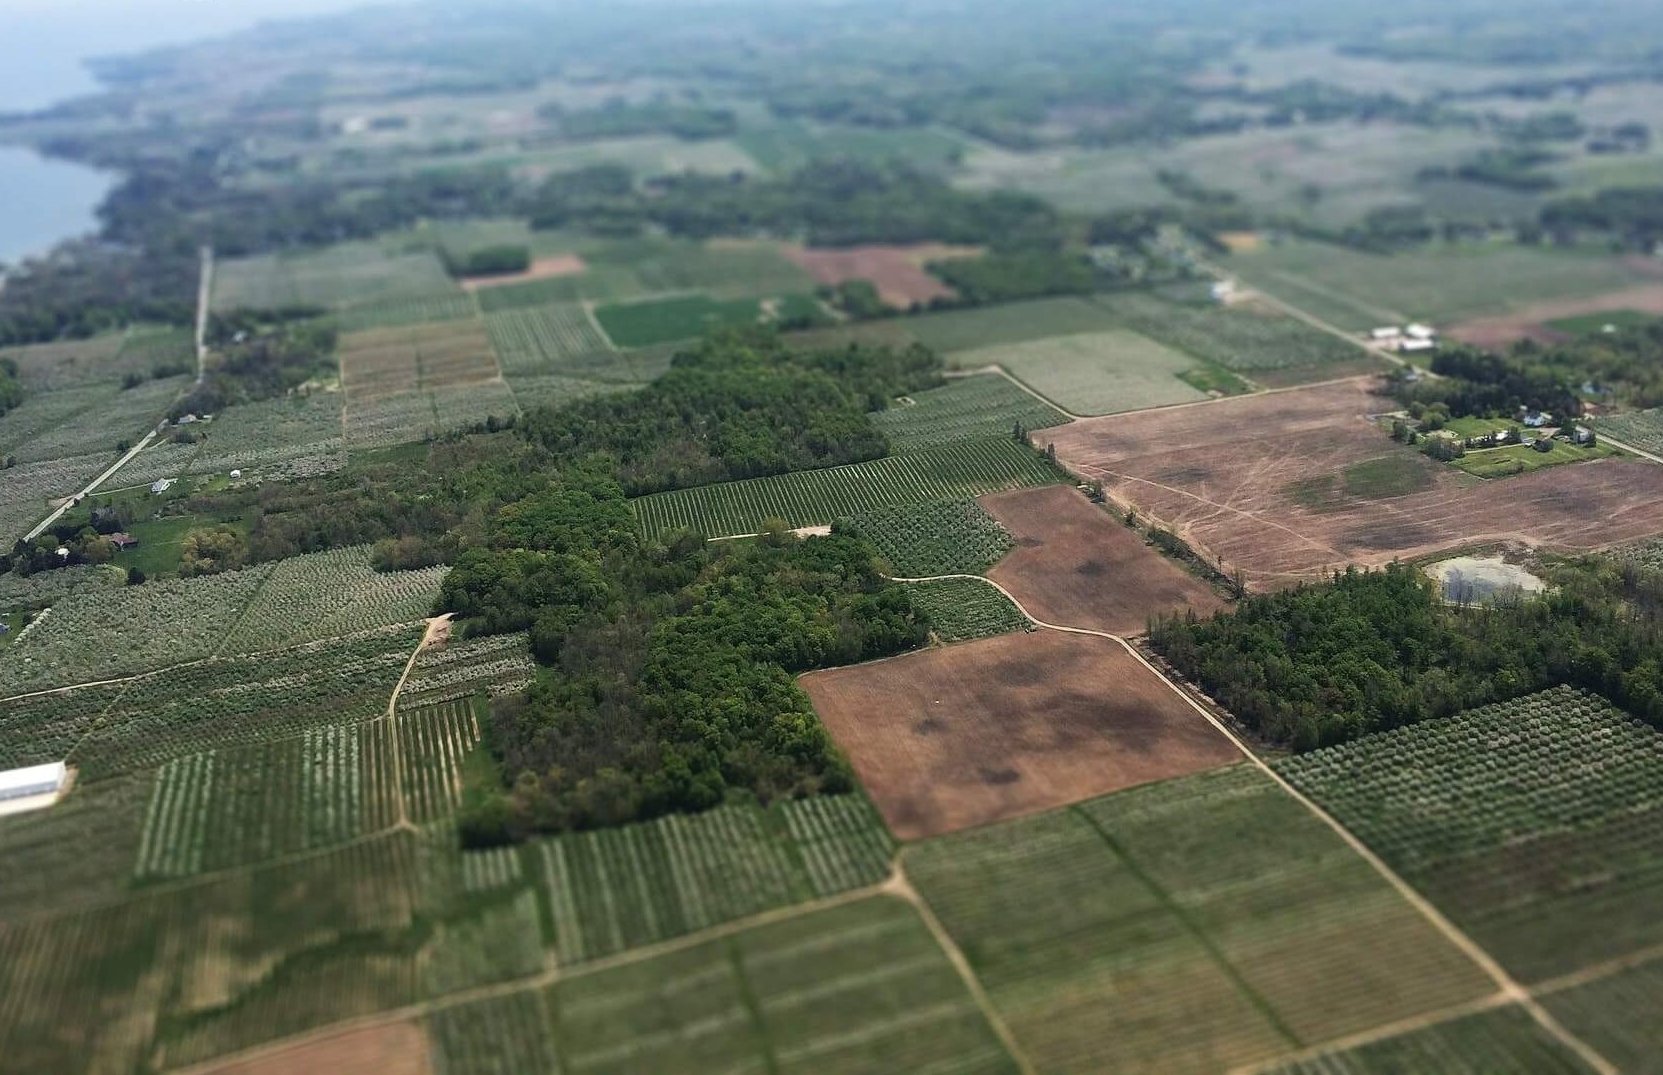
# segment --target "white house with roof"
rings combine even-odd
[[[69,780],[69,772],[64,762],[60,761],[0,772],[0,815],[22,812],[51,806],[61,796]]]

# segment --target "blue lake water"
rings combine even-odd
[[[27,149],[0,145],[0,262],[16,262],[26,255],[42,253],[61,240],[96,230],[95,210],[113,183],[110,175],[75,164],[44,158]]]

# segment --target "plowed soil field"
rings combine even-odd
[[[1043,432],[1069,470],[1100,482],[1114,499],[1175,530],[1229,571],[1242,570],[1254,588],[1275,588],[1352,564],[1374,566],[1478,542],[1515,541],[1570,552],[1594,550],[1663,534],[1663,465],[1625,459],[1600,460],[1487,481],[1471,478],[1390,441],[1366,416],[1392,409],[1393,403],[1372,393],[1372,378],[1073,424]]]
[[[1031,614],[1046,622],[1131,636],[1145,631],[1149,617],[1192,609],[1203,618],[1221,609],[1224,603],[1211,588],[1145,543],[1137,533],[1123,525],[1076,490],[1065,485],[987,495],[980,504],[1012,534],[1018,546],[986,574],[1013,594]]]
[[[1055,808],[1123,788],[1239,761],[1233,745],[1115,641],[1094,636],[1039,631],[947,647],[865,665],[811,673],[800,681],[896,836],[904,840],[927,837]]]

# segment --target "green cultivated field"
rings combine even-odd
[[[1653,409],[1592,419],[1591,424],[1597,434],[1606,434],[1634,448],[1655,454],[1663,454],[1663,409]]]
[[[1292,239],[1229,258],[1225,266],[1252,285],[1348,330],[1363,331],[1375,325],[1416,320],[1442,324],[1478,315],[1506,312],[1534,302],[1595,295],[1638,283],[1645,279],[1614,256],[1532,248],[1509,244],[1443,245],[1389,256],[1363,253],[1321,243]]]
[[[672,1071],[695,1075],[766,1069],[786,1075],[857,1075],[877,1070],[1002,1075],[1016,1070],[962,982],[913,909],[902,901],[879,897],[766,926],[641,962],[569,978],[553,987],[548,1005],[555,1015],[552,1036],[571,1075]]]
[[[216,262],[212,306],[215,311],[301,307],[340,308],[391,303],[450,302],[460,293],[436,257],[428,252],[390,252],[374,242],[345,243],[316,251],[265,255]]]
[[[1516,1005],[1497,1010],[1479,1013],[1345,1051],[1337,1051],[1272,1069],[1267,1075],[1498,1075],[1515,1072],[1536,1075],[1586,1075],[1592,1070]]]
[[[929,616],[932,629],[941,641],[951,643],[1034,629],[1021,611],[991,583],[974,579],[945,579],[908,585],[907,590],[912,602]]]
[[[134,866],[134,875],[141,880],[177,878],[239,866],[343,843],[389,827],[397,820],[397,787],[385,723],[372,725],[319,727],[289,739],[275,740],[244,749],[207,752],[173,760],[157,771]]]
[[[998,345],[1022,343],[1051,336],[1074,335],[1111,330],[1119,326],[1117,320],[1101,307],[1086,299],[1061,297],[972,309],[925,314],[896,321],[917,341],[935,350],[945,352],[967,351]],[[974,363],[955,358],[956,365],[971,367]]]
[[[1663,1022],[1657,1018],[1658,997],[1663,996],[1663,962],[1655,959],[1559,992],[1550,993],[1542,999],[1547,1009],[1572,1032],[1625,1072],[1654,1072],[1659,1057],[1663,1055]]]
[[[420,628],[392,628],[354,638],[312,643],[289,650],[209,660],[150,674],[104,690],[117,691],[78,728],[68,757],[80,767],[82,783],[161,765],[168,760],[211,749],[250,744],[303,733],[316,727],[372,719],[386,712],[393,689],[419,639]],[[25,713],[35,701],[18,704]]]
[[[1583,447],[1561,441],[1554,441],[1552,450],[1543,453],[1528,445],[1514,445],[1501,448],[1472,451],[1450,463],[1459,469],[1481,478],[1500,478],[1570,463],[1583,462],[1611,456],[1616,451],[1601,445]]]
[[[720,807],[709,812],[543,840],[524,850],[526,868],[544,892],[551,910],[554,945],[561,965],[583,963],[805,899],[824,897],[879,883],[888,877],[894,844],[869,803],[860,795],[790,801],[765,811],[754,807]]]
[[[224,653],[282,648],[310,641],[423,620],[431,614],[446,568],[438,567],[409,571],[382,572],[371,567],[369,546],[355,546],[280,560],[225,642]]]
[[[1384,368],[1378,360],[1371,359],[1360,348],[1271,309],[1250,304],[1229,306],[1170,301],[1146,292],[1127,292],[1096,299],[1127,327],[1164,344],[1232,370],[1285,383],[1349,373],[1360,361],[1370,368]]]
[[[536,671],[526,634],[503,634],[464,640],[452,640],[442,647],[428,647],[419,653],[399,697],[399,708],[436,704],[464,698],[479,693],[494,696],[520,689],[530,684]]]
[[[1017,423],[1030,430],[1060,425],[1069,421],[1064,414],[996,374],[955,379],[942,387],[918,393],[907,402],[893,402],[888,409],[872,414],[873,423],[884,433],[897,453],[951,443],[956,441],[1011,433]]]
[[[189,471],[196,474],[228,474],[231,469],[243,470],[244,477],[295,479],[335,472],[345,466],[342,413],[343,397],[340,392],[314,392],[304,396],[276,399],[230,407],[218,413],[207,429],[207,438],[192,458]],[[124,468],[116,477],[120,485],[143,484]]]
[[[876,508],[978,496],[1003,489],[1047,485],[1058,480],[1057,472],[1037,453],[1005,436],[839,467],[734,482],[650,495],[631,502],[644,533],[653,534],[685,527],[715,537],[756,534],[769,519],[783,519],[793,528],[829,524],[837,519]]]
[[[1553,320],[1546,323],[1548,328],[1574,335],[1592,335],[1603,333],[1608,325],[1619,329],[1645,326],[1658,320],[1657,315],[1629,309],[1610,310]]]
[[[922,503],[876,509],[840,520],[839,527],[852,530],[870,543],[888,563],[893,575],[914,578],[954,574],[979,574],[993,565],[1015,546],[1013,540],[1005,529],[973,499]]]
[[[1026,1054],[1041,1072],[1219,1072],[1489,994],[1491,981],[1434,930],[1327,827],[1255,769],[1241,765],[1115,794],[1069,809],[916,844],[903,857],[906,871],[969,960]]]
[[[504,311],[486,316],[486,323],[492,343],[505,374],[509,376],[544,373],[590,372],[591,367],[605,370],[604,357],[610,355],[611,346],[579,304],[561,304],[529,309]],[[595,356],[603,356],[602,365],[594,362]]]
[[[718,300],[702,294],[600,306],[595,312],[596,319],[613,344],[622,348],[633,348],[696,338],[713,329],[761,323],[775,319],[763,301],[751,298]],[[819,307],[810,299],[795,294],[780,297],[777,314],[781,317],[811,316]]]
[[[1656,866],[1663,856],[1663,736],[1592,695],[1564,687],[1441,720],[1430,721],[1287,760],[1281,772],[1361,837],[1515,974],[1526,981],[1539,981],[1663,942],[1663,924],[1654,913],[1663,885]]]
[[[341,332],[358,332],[372,329],[469,319],[476,314],[474,300],[463,291],[450,292],[436,292],[415,297],[393,297],[350,306],[336,313],[333,319]]]
[[[991,347],[955,354],[954,361],[969,368],[996,363],[1065,410],[1082,415],[1110,414],[1208,398],[1179,378],[1200,364],[1195,359],[1133,332],[1116,330],[1078,335],[1060,336],[1025,343]]]

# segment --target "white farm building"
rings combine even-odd
[[[68,770],[62,761],[0,772],[0,814],[33,809],[50,805],[58,799],[68,781]]]

